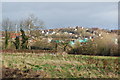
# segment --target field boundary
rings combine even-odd
[[[1,53],[57,53],[57,51],[53,50],[12,50],[8,49],[10,50],[0,50]]]

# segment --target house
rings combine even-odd
[[[84,27],[80,27],[83,29],[84,29]]]
[[[101,37],[101,34],[97,35],[100,37]]]
[[[68,34],[68,32],[64,32],[64,34]]]
[[[10,33],[10,38],[14,39],[15,38],[17,37],[15,36],[21,36],[21,33]]]
[[[69,33],[69,35],[72,35],[72,33]]]
[[[48,42],[49,44],[52,40],[52,38],[48,38]]]
[[[118,39],[116,37],[115,42],[116,46],[118,43]]]
[[[99,28],[90,28],[93,30],[99,30]]]
[[[5,38],[5,35],[4,34],[0,34],[0,38],[3,38],[1,39]]]
[[[57,32],[54,31],[50,34],[55,34]]]
[[[44,34],[45,33],[43,29],[42,34]]]
[[[46,32],[46,35],[50,34],[48,33],[50,32]]]
[[[118,33],[120,30],[111,30],[112,33]]]

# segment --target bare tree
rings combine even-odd
[[[20,29],[23,29],[24,27],[24,21],[22,19],[19,24]]]
[[[13,30],[13,26],[14,26],[13,22],[8,18],[6,18],[2,20],[2,28],[4,31],[7,30]]]
[[[44,22],[41,20],[37,18],[39,17],[35,17],[32,13],[31,16],[30,14],[28,18],[27,18],[22,22],[21,23],[21,27],[24,26],[24,28],[28,30],[28,31],[31,36],[31,31],[36,30],[40,30],[38,29],[44,28]]]

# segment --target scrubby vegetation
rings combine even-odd
[[[42,40],[38,41],[37,41],[34,43],[33,44],[31,47],[31,49],[38,50],[55,50],[55,44],[53,43],[48,43],[47,40],[42,41]]]
[[[92,56],[74,55],[70,55],[64,54],[66,55],[54,54],[40,54],[22,53],[3,53],[3,58],[2,62],[3,66],[3,77],[10,78],[23,78],[21,77],[28,78],[114,78],[112,79],[117,78],[120,73],[120,67],[119,69],[120,59],[117,57],[112,57]]]
[[[118,50],[119,52],[118,48],[119,50],[118,44],[115,44],[114,39],[115,36],[110,34],[110,35],[104,33],[102,38],[100,37],[95,38],[94,41],[89,40],[88,42],[82,44],[78,42],[76,42],[74,46],[69,50],[68,51],[69,54],[78,54],[89,55],[93,55],[108,56],[120,56],[120,52],[119,54]]]

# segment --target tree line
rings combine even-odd
[[[20,46],[21,46],[22,49],[27,49],[28,47],[27,46],[28,40],[28,36],[25,35],[25,31],[29,33],[27,34],[30,35],[34,34],[34,31],[32,30],[38,30],[44,28],[44,22],[34,15],[32,14],[31,14],[26,18],[17,22],[13,21],[8,18],[4,18],[2,21],[2,29],[5,33],[5,49],[7,49],[9,40],[10,40],[10,36],[9,33],[11,32],[15,32],[16,33],[21,32],[22,35],[21,36],[22,40],[21,41],[22,42],[21,45],[20,44],[20,39],[19,38],[21,37],[17,36],[16,35],[15,41],[12,41],[14,44],[16,48],[16,49],[20,49]]]

